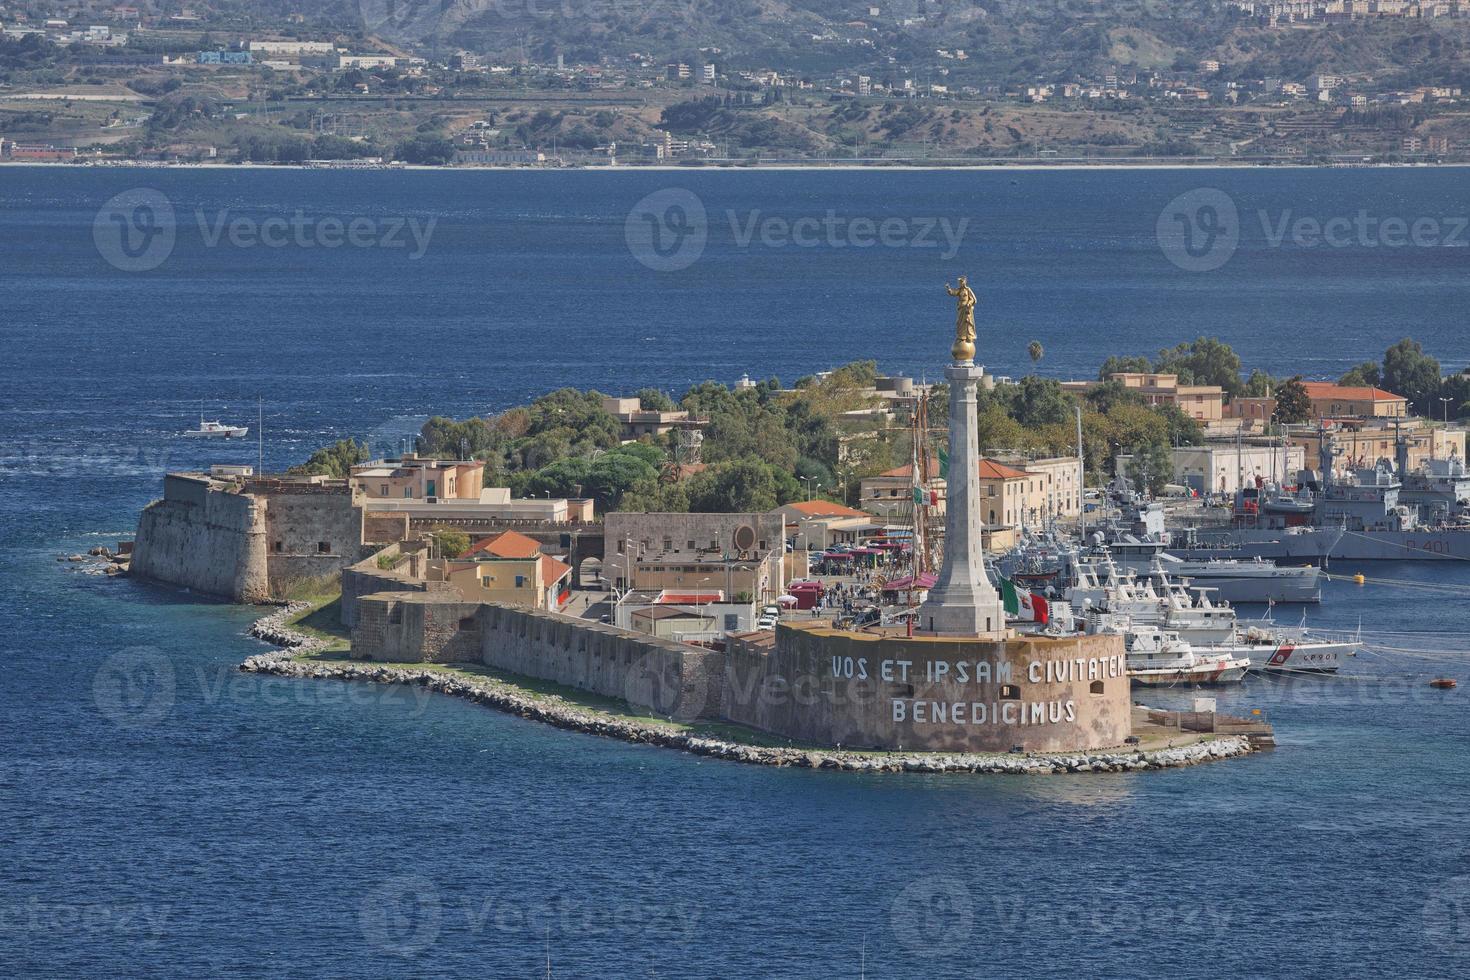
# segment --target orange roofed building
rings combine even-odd
[[[1364,386],[1344,386],[1329,382],[1307,382],[1302,383],[1311,402],[1313,417],[1318,419],[1351,417],[1360,418],[1402,418],[1408,415],[1407,398],[1379,388]]]
[[[480,540],[459,559],[438,559],[429,562],[426,577],[432,581],[445,581],[454,586],[467,601],[485,601],[559,612],[570,597],[572,567],[553,556],[542,554],[538,542],[517,532],[507,531],[494,537]]]

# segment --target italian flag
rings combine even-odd
[[[1044,598],[1032,594],[1029,590],[1017,588],[1011,580],[1001,577],[1000,581],[1004,609],[1007,614],[1022,621],[1042,623],[1049,623],[1049,606]]]

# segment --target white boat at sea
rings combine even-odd
[[[182,437],[189,438],[243,438],[249,433],[249,427],[228,425],[216,420],[205,420],[201,404],[200,418],[198,427],[181,433]]]

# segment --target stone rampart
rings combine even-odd
[[[352,640],[354,658],[392,662],[472,662],[622,700],[665,715],[687,719],[719,717],[724,671],[724,654],[547,612],[498,604],[454,602],[435,594],[394,592],[359,596]]]
[[[171,477],[168,498],[149,505],[139,517],[130,570],[132,575],[239,602],[260,602],[270,597],[270,583],[266,559],[265,519],[253,496],[209,491],[202,485]]]

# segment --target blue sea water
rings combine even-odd
[[[1470,573],[1457,566],[1378,565],[1366,587],[1335,581],[1311,621],[1369,632],[1376,646],[1331,682],[1252,682],[1221,697],[1229,709],[1266,711],[1282,746],[1246,760],[1165,773],[1041,778],[864,777],[743,767],[560,732],[459,702],[373,686],[241,677],[231,668],[259,647],[241,634],[255,613],[140,583],[86,575],[55,557],[130,536],[139,508],[160,493],[162,469],[254,459],[254,445],[200,445],[175,438],[200,412],[251,425],[263,399],[266,466],[286,465],[348,434],[390,449],[426,415],[489,412],[565,384],[611,391],[811,372],[859,357],[920,376],[940,369],[953,313],[940,284],[967,273],[980,296],[981,356],[997,374],[1030,371],[1026,343],[1043,342],[1042,374],[1087,377],[1106,353],[1146,352],[1203,334],[1223,337],[1253,366],[1329,378],[1409,334],[1453,368],[1463,355],[1470,265],[1461,219],[1470,212],[1470,186],[1460,170],[1047,172],[515,173],[87,170],[0,168],[0,310],[6,366],[0,400],[0,631],[6,637],[0,792],[0,971],[13,976],[387,975],[577,976],[1450,976],[1470,967],[1470,736],[1461,693],[1430,691],[1427,678],[1464,670]],[[1362,215],[1377,229],[1313,246],[1310,224],[1276,243],[1275,229]],[[127,271],[152,259],[160,197],[174,213],[171,249],[153,269]],[[152,218],[107,202],[144,189]],[[420,256],[412,235],[390,229],[411,218],[430,233]],[[1420,229],[1417,243],[1379,226],[1386,217]],[[357,220],[357,246],[330,241]]]

